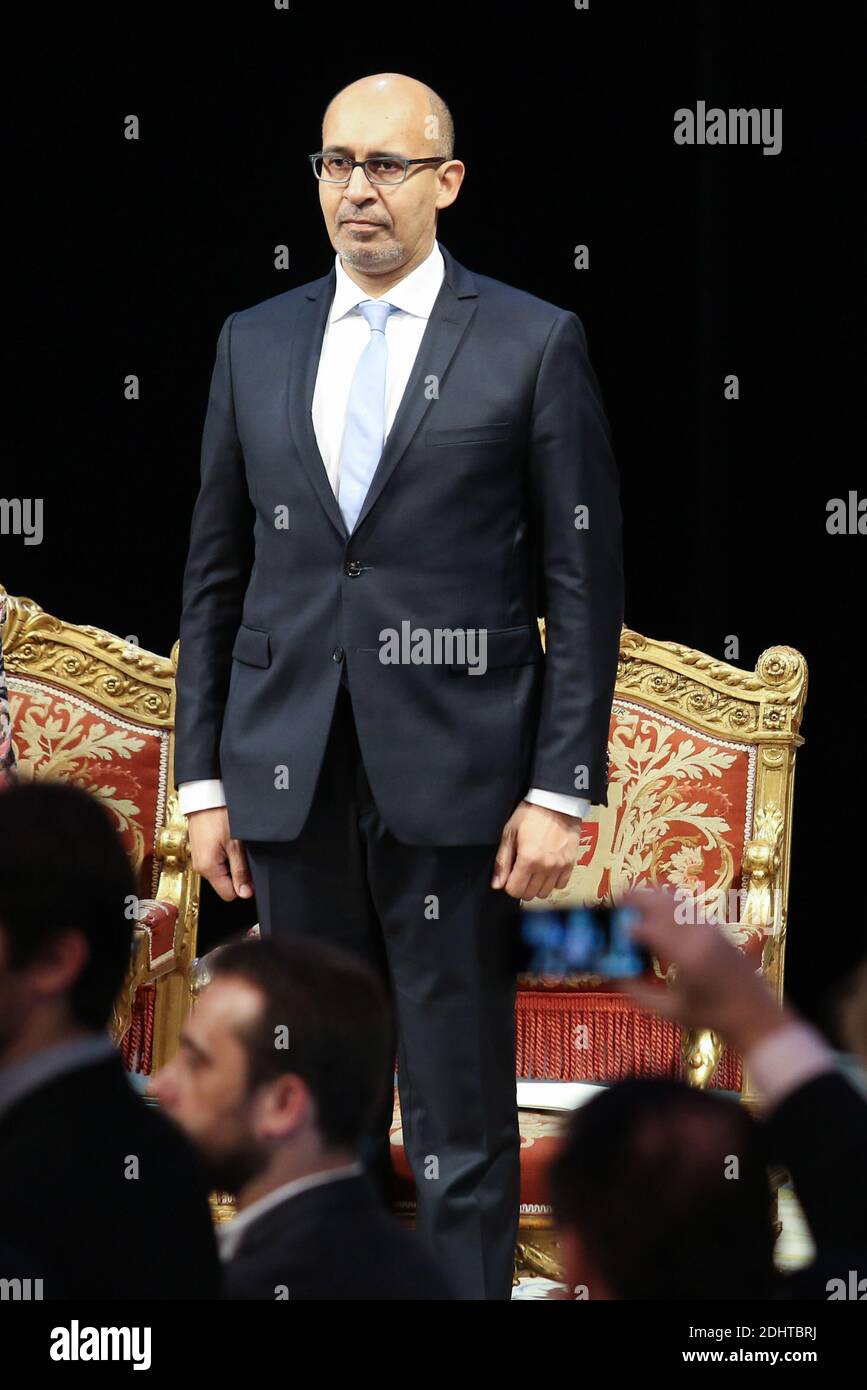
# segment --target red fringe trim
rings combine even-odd
[[[682,1077],[680,1026],[668,1020],[638,1009],[624,995],[596,993],[541,993],[518,991],[516,1013],[516,1076],[539,1080],[612,1082],[630,1077],[651,1076]],[[120,1044],[120,1053],[128,1070],[149,1075],[152,1069],[156,986],[151,984],[139,987],[133,1006],[131,1025]],[[742,1059],[725,1048],[711,1083],[711,1088],[740,1091],[742,1087]],[[586,1026],[589,1047],[575,1047],[577,1027]]]
[[[156,987],[155,983],[138,987],[133,1005],[131,1024],[121,1042],[119,1050],[127,1070],[149,1075],[152,1069]]]
[[[592,993],[543,993],[518,991],[516,1014],[516,1075],[537,1080],[612,1082],[630,1077],[649,1076],[682,1077],[680,1027],[667,1019],[639,1010],[625,995]],[[740,1056],[724,1049],[710,1087],[740,1092],[742,1085],[742,1062]],[[588,1047],[576,1047],[576,1028],[586,1026]]]

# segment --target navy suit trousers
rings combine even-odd
[[[380,972],[393,1003],[397,1029],[397,1070],[404,1142],[417,1187],[416,1228],[460,1299],[509,1299],[519,1212],[519,1135],[516,1101],[514,1009],[518,960],[519,901],[489,887],[497,844],[437,847],[406,845],[395,839],[382,820],[371,795],[358,744],[349,689],[344,680],[340,688],[310,815],[299,837],[289,842],[247,841],[262,936],[311,935],[357,952]],[[390,1166],[389,1128],[392,1116],[393,1078],[383,1077],[382,1103],[363,1154],[372,1176],[381,1180]]]

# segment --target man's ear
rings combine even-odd
[[[266,1140],[284,1140],[315,1122],[315,1106],[311,1092],[305,1082],[296,1074],[288,1072],[263,1085],[257,1098],[255,1113],[258,1136]]]
[[[70,928],[59,933],[47,942],[43,951],[25,967],[36,1001],[47,1001],[69,993],[86,967],[91,952],[83,932]]]

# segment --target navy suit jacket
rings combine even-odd
[[[345,662],[364,767],[380,814],[397,840],[415,845],[492,843],[530,785],[607,804],[607,739],[624,612],[619,482],[609,431],[581,322],[574,313],[462,266],[440,242],[446,271],[400,405],[354,530],[348,534],[316,441],[311,410],[320,351],[336,280],[334,266],[326,276],[228,316],[220,332],[203,437],[201,475],[184,578],[177,693],[175,780],[222,777],[233,837],[287,842],[298,836],[308,816]],[[385,631],[484,630],[487,670],[476,675],[458,661],[388,664],[380,659]],[[537,617],[546,618],[546,652],[540,644]]]
[[[53,1077],[14,1102],[0,1117],[0,1184],[8,1196],[0,1212],[0,1278],[42,1277],[44,1299],[148,1300],[219,1299],[222,1281],[205,1174],[185,1137],[165,1116],[147,1105],[133,1090],[117,1055]],[[129,1177],[129,1156],[139,1159],[138,1177]]]
[[[451,1300],[455,1295],[414,1232],[403,1229],[393,1215],[382,1208],[365,1174],[301,1192],[260,1215],[243,1235],[237,1252],[225,1267],[224,1299],[272,1300],[280,1296],[293,1300]]]

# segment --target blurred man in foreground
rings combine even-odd
[[[182,1135],[136,1096],[106,1029],[130,959],[132,925],[125,913],[136,886],[126,853],[104,807],[89,793],[66,784],[43,782],[17,785],[0,793],[0,843],[4,852],[0,880],[0,1218],[0,1274],[19,1297],[23,1279],[41,1277],[43,1298],[171,1299],[219,1297],[220,1271],[204,1176]]]
[[[416,1237],[384,1210],[358,1158],[358,1147],[380,1096],[382,1078],[394,1056],[393,1028],[385,992],[372,970],[356,957],[326,943],[268,941],[235,943],[216,952],[213,977],[186,1023],[178,1056],[153,1080],[152,1091],[193,1140],[208,1163],[215,1185],[237,1194],[239,1215],[219,1231],[229,1299],[446,1299],[451,1292]]]
[[[674,900],[668,893],[639,893],[626,900],[641,908],[642,920],[634,929],[635,938],[658,956],[677,962],[676,980],[666,989],[633,981],[625,988],[640,1003],[678,1021],[685,1027],[708,1027],[717,1032],[740,1054],[760,1096],[769,1161],[787,1168],[819,1251],[856,1247],[867,1251],[867,1189],[862,1178],[867,1168],[867,1103],[841,1072],[834,1053],[818,1031],[786,1004],[779,1006],[765,981],[714,925],[682,925],[674,920]]]
[[[566,1268],[566,1285],[579,1299],[721,1299],[769,1297],[774,1283],[773,1244],[768,1178],[760,1128],[739,1105],[669,1080],[640,1079],[614,1085],[577,1110],[571,1118],[567,1142],[550,1169],[552,1197]]]
[[[714,925],[677,923],[674,898],[669,893],[639,891],[622,900],[642,911],[632,937],[660,958],[676,963],[676,973],[668,988],[634,980],[623,987],[637,1002],[687,1026],[713,1028],[740,1054],[762,1098],[762,1144],[757,1143],[755,1127],[739,1106],[672,1082],[630,1082],[602,1094],[574,1115],[566,1145],[551,1171],[554,1205],[563,1234],[568,1287],[584,1286],[591,1298],[737,1297],[836,1298],[867,1287],[867,1196],[862,1177],[867,1168],[867,1104],[840,1071],[833,1053],[819,1034],[787,1005],[780,1008],[763,979]],[[816,1260],[808,1270],[768,1283],[770,1249],[763,1164],[778,1164],[788,1170],[817,1246]],[[850,1004],[849,1019],[860,1016],[857,999]]]

